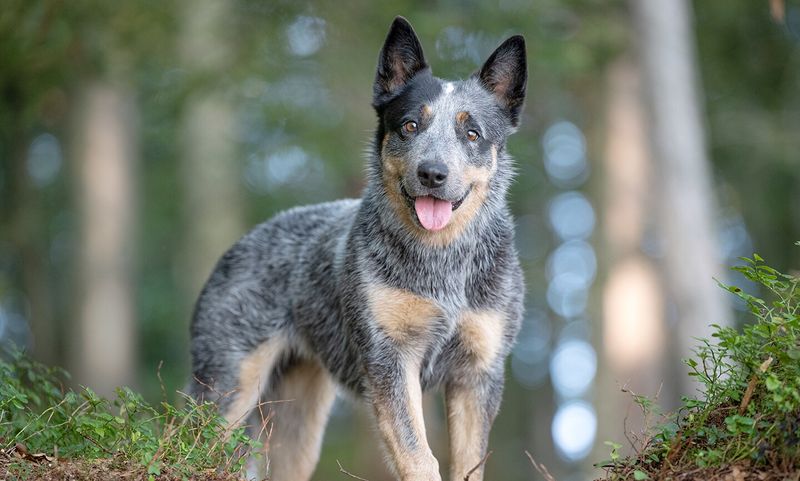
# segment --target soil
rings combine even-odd
[[[179,481],[186,479],[193,481],[239,481],[243,479],[234,475],[214,472],[197,473],[187,478],[179,473],[162,473],[157,476],[150,478],[145,467],[140,464],[115,458],[91,460],[75,460],[57,459],[49,456],[39,455],[27,455],[23,456],[16,454],[0,454],[0,481],[97,481],[126,480],[133,481],[153,479],[163,481]]]
[[[665,466],[657,474],[649,476],[646,481],[800,481],[800,467],[762,466],[752,466],[747,462],[740,462],[733,465],[709,468],[699,468],[689,469],[678,467],[669,468]],[[630,469],[630,473],[617,473],[613,476],[609,476],[603,479],[619,479],[634,480],[633,469]]]

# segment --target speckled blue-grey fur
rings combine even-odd
[[[241,363],[268,340],[281,338],[280,351],[260,395],[267,398],[279,390],[282,377],[301,363],[320,363],[337,385],[372,404],[391,406],[391,424],[398,434],[394,449],[413,451],[428,447],[414,427],[407,385],[415,381],[424,390],[440,387],[446,392],[468,390],[483,420],[478,450],[485,452],[489,428],[499,408],[503,388],[504,362],[518,332],[523,312],[523,280],[514,245],[513,221],[505,201],[514,170],[505,139],[517,129],[525,88],[525,55],[523,38],[514,36],[497,49],[481,70],[466,80],[450,82],[433,77],[412,27],[400,17],[394,22],[379,59],[373,105],[379,117],[368,165],[367,183],[362,198],[289,209],[250,231],[221,258],[199,297],[191,326],[194,396],[219,401],[222,412],[235,401],[241,382]],[[425,322],[423,339],[413,340],[421,349],[417,379],[409,379],[406,349],[376,321],[368,306],[372,287],[385,286],[430,301],[439,313]],[[459,232],[441,243],[426,242],[426,233],[414,211],[414,198],[430,195],[453,203],[455,208],[479,195],[477,185],[461,174],[468,169],[491,173],[478,206]],[[459,333],[460,320],[466,312],[497,312],[502,320],[502,341],[489,366],[478,370]],[[431,188],[421,184],[417,169],[424,160],[442,162],[451,174],[444,185]],[[390,466],[401,480],[437,478],[403,469],[401,460],[389,459]],[[388,158],[400,164],[398,176],[386,173]],[[404,208],[413,225],[398,218]],[[404,127],[410,120],[416,124],[413,133]],[[480,134],[475,141],[468,139],[467,132]]]

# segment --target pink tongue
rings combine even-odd
[[[449,221],[452,213],[452,203],[429,196],[423,196],[415,198],[415,207],[418,218],[423,227],[428,230],[436,231],[445,227]]]

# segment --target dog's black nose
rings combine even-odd
[[[443,162],[429,161],[424,161],[419,165],[417,173],[421,183],[424,187],[434,188],[442,186],[447,178],[448,172],[447,166]]]

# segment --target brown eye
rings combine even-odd
[[[469,141],[473,142],[477,140],[480,136],[478,132],[474,130],[469,130],[467,133],[467,137]]]
[[[418,128],[417,122],[413,121],[408,121],[403,124],[403,130],[408,133],[413,133],[417,132]]]

